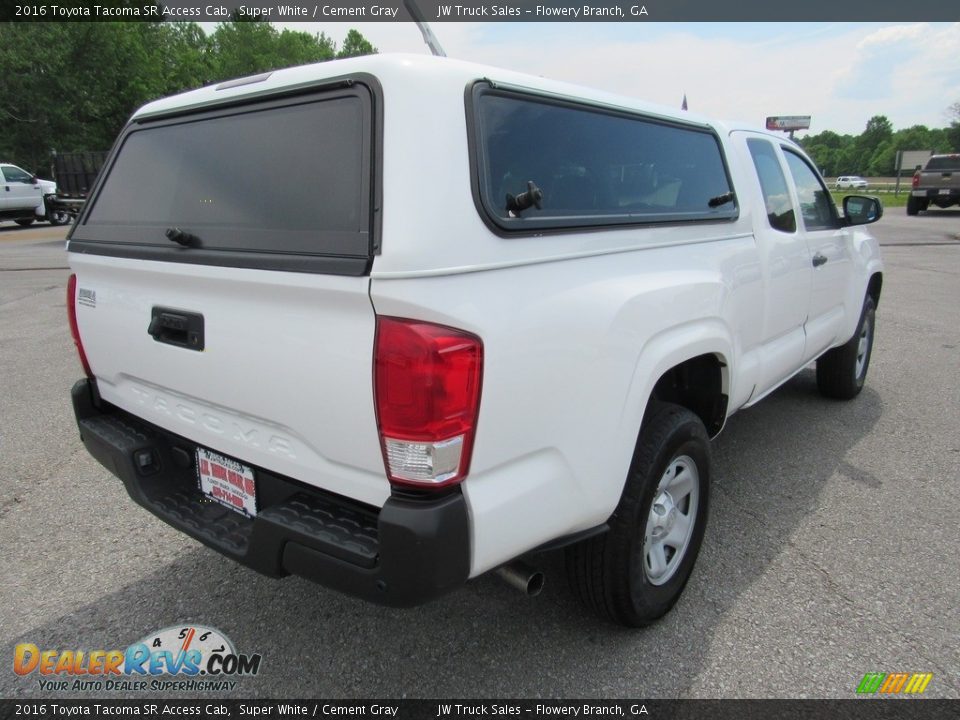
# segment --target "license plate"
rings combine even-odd
[[[212,500],[248,517],[253,517],[257,515],[256,498],[256,484],[253,469],[237,461],[202,448],[197,448],[196,454],[200,491]]]
[[[950,189],[942,189],[938,191],[940,195],[948,195],[952,192],[951,191]]]

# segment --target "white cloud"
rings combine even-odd
[[[436,23],[431,26],[448,55],[613,91],[677,108],[686,92],[691,111],[761,125],[767,115],[811,114],[814,133],[824,129],[859,134],[871,116],[884,113],[897,129],[921,123],[935,128],[944,124],[943,109],[960,98],[960,24],[841,25],[717,24],[705,30],[699,25],[639,23],[625,27],[606,23]],[[356,27],[383,52],[428,52],[415,25],[406,23],[292,24],[293,29],[323,32],[341,42],[350,27]]]
[[[927,22],[883,27],[868,34],[856,46],[856,52],[835,76],[833,96],[840,101],[873,101],[878,113],[887,115],[897,129],[917,124],[938,127],[944,124],[943,110],[960,96],[960,23],[945,25],[932,25]]]
[[[926,23],[916,23],[916,24],[892,26],[882,28],[872,33],[859,42],[857,46],[859,50],[868,50],[874,47],[885,47],[906,41],[911,42],[923,39],[930,31],[930,25]]]

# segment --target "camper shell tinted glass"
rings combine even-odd
[[[471,121],[474,195],[482,215],[495,231],[509,233],[602,226],[671,222],[728,220],[737,217],[738,210],[719,140],[710,128],[509,90],[497,89],[479,82],[469,95],[468,117]],[[531,207],[519,213],[508,210],[507,196],[526,192],[530,180],[542,191],[541,208]]]
[[[358,275],[367,272],[373,252],[372,188],[373,96],[363,85],[133,124],[120,139],[116,156],[71,237],[71,251],[194,263]],[[189,233],[186,247],[168,238],[170,228]]]

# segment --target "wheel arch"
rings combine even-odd
[[[635,441],[652,408],[659,402],[672,402],[690,410],[702,420],[711,439],[718,434],[725,423],[733,378],[731,363],[734,356],[734,346],[726,325],[719,319],[691,323],[665,331],[650,340],[641,351],[635,370],[634,378],[625,409],[625,424]]]
[[[692,357],[668,369],[659,377],[652,390],[644,415],[643,426],[658,403],[672,403],[688,409],[701,419],[711,439],[720,433],[725,423],[729,396],[725,383],[726,361],[717,353],[707,353]]]
[[[883,274],[879,270],[872,273],[868,282],[867,290],[866,294],[870,296],[873,299],[875,307],[879,306],[880,297],[883,283]]]

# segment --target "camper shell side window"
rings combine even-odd
[[[495,88],[483,81],[467,92],[474,198],[483,219],[498,234],[518,234],[630,225],[733,220],[738,216],[738,206],[718,136],[711,128],[508,89]]]

